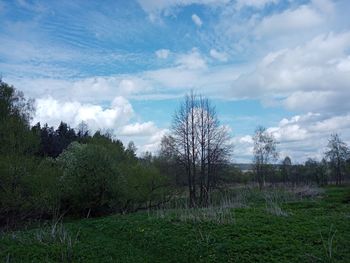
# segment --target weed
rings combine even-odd
[[[323,247],[324,249],[326,262],[333,262],[333,257],[334,247],[333,249],[335,235],[337,231],[336,229],[333,229],[333,225],[332,224],[329,230],[327,239],[324,238],[322,234],[323,233],[320,233]]]
[[[282,217],[288,216],[288,214],[287,212],[282,210],[281,205],[282,202],[284,201],[278,193],[279,192],[266,192],[264,195],[265,202],[266,207],[266,211],[274,215],[279,216],[284,216]]]
[[[69,232],[61,221],[56,221],[48,225],[45,225],[39,228],[32,230],[27,233],[23,231],[18,232],[14,232],[8,235],[10,239],[15,241],[24,245],[34,244],[38,244],[42,245],[49,246],[53,245],[59,247],[60,253],[59,257],[62,262],[72,262],[74,257],[74,247],[78,241],[80,230],[74,235]],[[10,254],[8,254],[5,262],[10,262]]]
[[[324,194],[324,189],[314,186],[305,185],[303,186],[299,186],[287,189],[287,191],[288,191],[301,199],[306,198],[314,198]]]
[[[184,198],[173,202],[172,206],[156,210],[99,218],[92,218],[73,221],[63,226],[59,224],[42,226],[43,234],[37,229],[25,230],[5,233],[0,242],[0,262],[60,262],[64,261],[85,262],[230,262],[348,262],[350,257],[350,231],[348,218],[343,217],[350,214],[350,206],[343,201],[350,187],[327,187],[325,195],[310,202],[307,198],[302,199],[290,189],[271,188],[261,191],[250,188],[231,189],[225,193],[217,192],[209,207],[189,209]],[[289,212],[287,218],[268,215],[265,211],[267,204],[265,197],[271,204],[275,204]],[[81,235],[75,235],[74,229],[81,229]],[[67,247],[72,247],[71,255],[67,254]],[[281,213],[275,208],[277,214]]]
[[[153,214],[149,214],[149,218],[153,218],[151,217],[154,216],[159,219],[164,219],[172,221],[177,220],[183,222],[210,222],[218,224],[230,224],[235,222],[234,214],[232,210],[226,207],[215,207],[211,206],[206,208],[192,208],[164,209],[160,209],[156,210]]]

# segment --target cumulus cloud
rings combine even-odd
[[[191,17],[193,22],[199,27],[201,27],[203,23],[200,17],[196,14],[192,14],[192,15]]]
[[[89,100],[88,96],[92,96],[92,100],[96,100],[96,96],[102,100],[107,98],[114,97],[116,94],[120,96],[127,96],[135,93],[144,92],[149,88],[148,83],[144,80],[136,76],[118,75],[120,76],[116,76],[98,77],[82,79],[74,82],[72,86],[71,91],[72,95],[78,98],[85,97]]]
[[[264,18],[256,29],[256,33],[260,36],[262,35],[266,37],[267,36],[273,34],[278,34],[288,32],[295,32],[320,25],[323,21],[321,14],[311,7],[306,5],[303,5],[294,10],[287,9],[286,11],[270,16]]]
[[[344,22],[344,15],[341,15],[341,10],[348,7],[346,6],[342,7],[344,1],[319,0],[314,0],[301,3],[296,3],[295,1],[251,0],[243,0],[228,4],[220,14],[220,18],[216,23],[214,27],[216,36],[220,43],[226,46],[225,50],[231,49],[229,53],[246,54],[256,54],[255,50],[261,50],[262,45],[266,49],[274,50],[297,45],[319,34],[332,31],[337,28],[347,29],[349,24]],[[239,10],[244,7],[250,7],[249,14],[247,14],[248,10]],[[260,10],[268,6],[268,12]]]
[[[24,92],[27,96],[39,98],[49,96],[65,101],[74,100],[86,103],[99,103],[109,101],[116,96],[120,96],[129,98],[135,95],[141,95],[153,91],[152,85],[151,81],[141,75],[133,74],[120,74],[113,76],[102,76],[72,79],[48,78],[5,78],[9,83],[13,83],[16,87]]]
[[[116,97],[106,109],[99,105],[89,104],[83,104],[77,101],[73,101],[67,102],[59,101],[51,97],[36,99],[36,110],[33,123],[39,122],[44,123],[48,123],[49,125],[56,126],[62,121],[67,123],[76,128],[82,120],[87,123],[91,130],[95,131],[101,129],[116,129],[122,125],[126,124],[130,120],[134,113],[131,105],[124,97]]]
[[[235,89],[232,89],[232,96],[239,96],[253,94],[261,98],[266,95],[271,98],[275,97],[279,97],[279,102],[288,109],[300,111],[343,112],[350,110],[349,105],[346,101],[350,96],[350,72],[347,66],[348,60],[348,51],[350,47],[350,31],[342,33],[336,34],[331,33],[318,36],[304,44],[293,48],[289,48],[267,54],[257,66],[255,70],[250,73],[242,74],[237,80],[234,85]],[[237,90],[237,86],[244,90]],[[243,93],[245,89],[247,93]]]
[[[333,116],[329,117],[323,114],[308,113],[303,115],[296,116],[290,119],[285,119],[281,121],[277,127],[272,127],[268,129],[280,142],[280,148],[285,152],[289,152],[290,156],[297,160],[304,161],[308,158],[313,158],[322,159],[329,136],[333,133],[339,133],[345,141],[350,142],[350,115],[348,114],[337,116]]]
[[[16,76],[9,81],[29,96],[38,98],[36,121],[48,122],[52,126],[63,120],[74,126],[84,119],[94,129],[113,128],[122,138],[136,138],[145,149],[154,149],[164,131],[151,122],[132,122],[133,110],[128,100],[149,98],[158,99],[181,96],[190,89],[196,89],[205,95],[219,97],[223,99],[258,99],[267,104],[280,106],[300,114],[294,118],[284,120],[270,130],[280,139],[289,145],[283,149],[296,148],[303,141],[312,148],[313,129],[330,131],[330,127],[337,127],[342,130],[339,123],[348,121],[350,90],[350,34],[346,11],[347,1],[314,0],[298,2],[294,1],[265,0],[138,0],[141,7],[149,16],[158,17],[172,15],[177,24],[182,22],[176,15],[183,7],[191,5],[206,5],[205,15],[209,17],[202,30],[193,30],[178,43],[171,52],[167,49],[159,49],[149,56],[148,52],[138,55],[132,52],[135,39],[144,39],[144,33],[158,32],[146,22],[139,31],[120,26],[112,38],[108,29],[120,24],[107,15],[101,15],[99,25],[93,28],[95,38],[81,42],[80,35],[86,35],[85,28],[80,26],[83,17],[78,17],[65,29],[69,34],[53,42],[56,36],[47,30],[57,27],[57,24],[46,25],[45,20],[6,21],[0,48],[0,65],[6,78]],[[247,156],[251,150],[251,136],[237,137],[237,143],[246,145],[241,154]],[[191,6],[185,13],[199,27],[204,23]],[[93,48],[103,36],[105,41],[112,39],[103,51]],[[131,41],[119,46],[114,38],[117,34]],[[153,62],[157,59],[166,59],[168,67],[158,68],[160,60]],[[343,15],[341,24],[334,24],[341,10]],[[159,43],[175,40],[165,35]],[[28,1],[22,1],[22,8],[30,9],[33,5],[27,6]],[[175,36],[185,33],[181,26]],[[314,126],[307,125],[303,119],[308,119]],[[320,113],[311,115],[303,114],[307,111]],[[169,28],[164,27],[160,30],[174,29],[169,23]],[[129,61],[137,62],[129,67]],[[43,41],[47,35],[50,42]],[[120,98],[108,104],[115,97]],[[226,62],[230,59],[231,64],[218,62]],[[193,46],[199,47],[188,51]],[[197,34],[192,38],[191,33]]]
[[[338,116],[328,116],[324,114],[310,112],[302,115],[297,115],[290,118],[285,118],[280,121],[277,126],[268,127],[267,131],[273,134],[278,144],[277,148],[280,153],[280,159],[283,159],[287,155],[291,157],[293,162],[303,162],[307,160],[307,158],[315,158],[320,160],[324,155],[325,148],[327,144],[330,134],[335,133],[340,134],[343,140],[349,144],[350,142],[350,113]],[[251,162],[253,155],[253,141],[251,135],[245,135],[241,136],[236,136],[233,140],[235,147],[235,160],[242,162]]]
[[[131,124],[125,126],[120,129],[120,133],[118,134],[125,136],[145,136],[154,134],[158,129],[153,122],[137,123],[139,122]]]
[[[159,151],[160,147],[161,138],[165,135],[169,133],[169,130],[167,129],[158,129],[149,139],[144,145],[142,150],[144,151],[142,152],[147,152],[145,151],[156,153]],[[141,151],[140,152],[141,154]]]
[[[138,155],[146,151],[155,153],[159,149],[159,145],[162,137],[168,130],[159,128],[152,122],[131,122],[135,114],[130,102],[123,97],[118,96],[111,102],[109,106],[104,108],[98,105],[83,103],[76,101],[60,101],[51,97],[41,98],[36,100],[36,111],[33,119],[32,124],[39,122],[42,124],[46,123],[50,126],[57,127],[61,121],[65,122],[75,129],[83,121],[88,124],[89,129],[92,133],[98,130],[112,130],[115,137],[122,140],[126,144],[130,141],[134,141],[138,148]]]
[[[196,48],[193,48],[191,52],[184,54],[180,54],[177,59],[176,62],[177,65],[183,68],[192,70],[199,69],[203,69],[207,67],[206,61]]]
[[[245,65],[232,65],[218,66],[208,65],[208,60],[198,49],[194,48],[186,53],[174,54],[173,66],[164,68],[149,70],[134,74],[90,78],[67,81],[68,80],[37,79],[30,81],[26,79],[11,82],[31,96],[36,97],[42,97],[43,93],[66,100],[71,99],[86,102],[98,102],[109,101],[111,97],[120,96],[128,98],[158,98],[181,96],[189,89],[199,89],[203,93],[227,99],[259,99],[264,102],[269,101],[271,105],[279,105],[291,110],[301,112],[305,111],[343,113],[350,110],[347,100],[350,96],[350,61],[349,57],[350,43],[350,31],[339,33],[322,34],[304,43],[292,48],[285,48],[268,53],[259,61]],[[225,53],[212,49],[210,52],[210,56],[223,61],[227,58]],[[50,87],[50,90],[43,90],[42,87]],[[38,90],[42,93],[34,93]]]

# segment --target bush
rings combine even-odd
[[[63,174],[61,180],[61,185],[63,208],[68,210],[72,213],[77,214],[104,214],[108,212],[112,209],[110,201],[117,197],[117,189],[119,173],[115,162],[103,146],[96,145],[80,144],[74,141],[57,159],[63,170]]]
[[[36,212],[37,217],[43,218],[59,217],[60,208],[61,192],[59,187],[60,185],[60,179],[62,175],[62,171],[59,167],[55,159],[49,158],[45,158],[47,159],[42,159],[36,169],[28,179],[26,183],[31,190],[31,194],[30,199],[32,205],[32,209]]]
[[[134,211],[141,208],[149,208],[153,206],[156,206],[161,203],[165,200],[169,192],[168,183],[168,179],[164,176],[162,176],[157,168],[150,164],[146,165],[142,165],[139,163],[133,166],[126,165],[122,168],[124,185],[123,190],[123,195],[124,211]]]
[[[0,156],[0,223],[4,225],[12,225],[19,221],[26,219],[32,216],[33,212],[31,203],[28,197],[31,197],[31,190],[28,184],[26,183],[31,171],[35,165],[33,159],[25,156],[12,156],[9,155],[5,156]]]

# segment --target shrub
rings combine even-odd
[[[124,166],[122,169],[123,173],[124,187],[123,195],[124,211],[133,211],[142,208],[148,208],[160,204],[167,196],[169,192],[168,185],[168,181],[166,177],[160,174],[159,170],[152,165],[143,165],[139,163],[133,166]]]
[[[78,214],[103,214],[111,211],[110,201],[117,197],[116,186],[118,182],[119,173],[116,164],[108,152],[103,146],[96,145],[80,144],[74,141],[57,159],[63,170],[63,174],[61,178],[61,185],[63,208],[69,209],[71,213]]]

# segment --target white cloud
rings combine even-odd
[[[242,136],[237,136],[232,138],[231,142],[234,147],[233,160],[236,163],[249,163],[252,161],[253,153],[253,141],[251,136],[249,135],[244,135]]]
[[[233,97],[245,95],[250,97],[252,93],[259,98],[267,97],[271,99],[278,98],[276,102],[279,102],[290,110],[305,111],[340,112],[346,112],[350,110],[349,106],[346,102],[350,96],[350,75],[347,69],[348,57],[348,51],[350,47],[350,31],[338,34],[331,33],[319,36],[304,44],[293,48],[284,49],[267,54],[261,61],[253,72],[241,75],[233,85],[231,93]],[[236,89],[240,87],[243,89]]]
[[[118,76],[95,77],[91,78],[87,78],[75,81],[71,85],[68,92],[75,98],[81,100],[83,99],[88,101],[105,100],[110,100],[110,98],[117,95],[126,97],[136,93],[141,93],[146,91],[150,88],[147,83],[148,82],[137,76],[127,75],[116,75]]]
[[[205,60],[196,48],[193,48],[191,52],[184,54],[182,54],[178,55],[178,57],[176,61],[176,63],[179,67],[192,70],[200,69],[204,69],[208,66],[207,65]]]
[[[288,109],[294,110],[297,109],[302,109],[306,111],[311,110],[320,110],[326,108],[337,106],[337,105],[342,99],[343,94],[338,93],[333,91],[298,91],[291,94],[283,101],[283,105]],[[337,110],[341,110],[343,107],[340,105],[338,105]]]
[[[285,48],[268,53],[256,63],[234,65],[212,66],[207,64],[208,59],[195,48],[187,53],[174,54],[174,63],[172,67],[144,71],[140,73],[81,79],[68,81],[56,79],[26,79],[10,80],[16,87],[22,90],[32,97],[41,97],[45,94],[65,100],[78,100],[84,102],[97,102],[109,101],[111,97],[120,96],[128,98],[158,98],[181,96],[189,89],[200,89],[201,93],[227,99],[235,99],[250,98],[259,99],[272,105],[280,105],[294,111],[332,112],[343,113],[349,111],[350,106],[347,102],[350,95],[349,53],[350,47],[350,31],[336,34],[332,33],[319,35],[311,40],[293,48]],[[209,55],[225,60],[225,53],[212,49]],[[46,91],[41,87],[51,87]]]
[[[350,113],[338,116],[329,116],[317,113],[308,113],[301,115],[297,115],[289,119],[285,118],[280,121],[277,126],[267,128],[267,131],[273,134],[278,143],[277,148],[280,153],[280,159],[283,159],[287,155],[291,157],[293,162],[303,162],[307,160],[307,158],[315,158],[320,160],[323,156],[330,134],[335,133],[339,133],[344,141],[349,144],[350,142]],[[241,136],[236,136],[233,140],[235,147],[235,159],[239,162],[251,162],[253,155],[253,141],[251,135],[245,135]]]
[[[148,136],[153,134],[157,132],[158,129],[153,122],[137,123],[130,124],[123,127],[122,127],[119,134],[123,136]]]
[[[193,22],[199,27],[201,27],[203,23],[200,17],[196,14],[192,14],[192,15],[191,17]]]
[[[154,92],[151,81],[141,75],[139,77],[137,74],[131,75],[127,75],[119,74],[121,75],[103,76],[83,78],[73,79],[49,78],[34,78],[36,77],[24,78],[20,77],[14,78],[3,78],[8,82],[13,84],[17,88],[21,90],[29,97],[39,98],[49,96],[65,101],[74,100],[86,103],[99,103],[109,101],[116,96],[122,96],[128,98],[135,96],[142,96],[150,92]]]
[[[165,135],[169,133],[169,130],[167,129],[158,129],[149,139],[147,143],[144,144],[142,151],[141,150],[139,151],[140,153],[148,151],[149,152],[157,153],[159,151],[160,147],[161,138]]]
[[[164,59],[168,58],[168,57],[170,53],[171,52],[167,49],[159,49],[161,50],[157,50],[155,53],[158,58]]]
[[[49,125],[56,126],[62,121],[67,123],[76,128],[80,122],[85,121],[93,131],[101,129],[115,129],[122,125],[126,124],[130,120],[134,113],[131,105],[124,97],[116,97],[108,108],[103,108],[99,105],[87,104],[83,104],[77,101],[73,101],[67,102],[59,101],[51,97],[36,99],[36,110],[33,123],[39,122],[44,123],[48,123]]]
[[[280,141],[280,149],[287,153],[295,159],[299,161],[304,161],[308,158],[316,158],[321,159],[325,150],[329,136],[333,133],[339,133],[345,141],[349,143],[350,139],[350,114],[347,114],[334,117],[321,114],[308,113],[304,115],[294,117],[289,120],[282,120],[277,127],[272,127],[267,130],[273,133],[277,140]]]
[[[251,143],[249,144],[253,143],[253,141],[252,136],[248,135],[246,135],[240,138],[239,139],[240,142],[245,143]]]
[[[228,54],[224,52],[220,52],[215,49],[211,49],[210,52],[210,56],[220,61],[225,62],[228,60]]]
[[[250,55],[250,58],[261,55],[260,51],[283,49],[283,48],[292,47],[310,39],[317,35],[336,30],[340,32],[349,28],[349,23],[343,22],[346,20],[342,10],[347,7],[342,7],[344,1],[316,0],[301,4],[294,1],[275,1],[244,0],[231,3],[225,6],[220,13],[219,20],[213,25],[216,40],[215,45],[230,51],[230,56],[239,56]],[[238,7],[254,7],[249,10],[239,10]],[[269,11],[266,12],[260,9],[268,6]],[[280,6],[279,2],[284,2]],[[273,5],[278,2],[275,6]]]
[[[62,23],[47,25],[38,17],[32,21],[6,21],[0,47],[0,66],[6,79],[31,97],[46,98],[39,99],[37,119],[57,125],[59,121],[65,120],[74,126],[82,119],[88,120],[94,128],[115,128],[122,136],[136,137],[142,145],[152,148],[163,131],[150,122],[132,122],[132,110],[117,100],[109,105],[104,104],[117,96],[127,99],[160,99],[181,96],[190,89],[196,89],[205,95],[231,99],[254,98],[263,101],[264,105],[279,105],[300,114],[298,120],[289,119],[270,129],[290,144],[309,139],[311,128],[300,123],[305,116],[304,112],[318,112],[322,115],[327,114],[328,122],[321,122],[315,127],[325,129],[331,125],[338,127],[339,121],[331,115],[345,116],[350,110],[350,35],[347,8],[339,9],[348,5],[348,1],[310,0],[301,5],[295,1],[286,1],[280,5],[278,0],[139,0],[140,5],[146,13],[156,19],[162,16],[168,16],[180,23],[180,17],[175,16],[183,7],[193,5],[205,5],[205,28],[188,32],[180,26],[175,36],[184,33],[184,39],[171,48],[177,53],[172,53],[167,49],[160,49],[148,57],[149,53],[141,54],[127,53],[133,48],[121,50],[125,46],[111,45],[119,42],[116,34],[132,42],[146,32],[158,32],[146,23],[136,30],[132,30],[117,21],[96,11],[93,20],[95,25],[81,25],[82,17],[73,20],[70,26],[61,28],[68,33],[64,38],[50,31]],[[185,13],[198,27],[204,23],[191,6]],[[103,40],[112,40],[110,48],[91,48]],[[41,6],[22,0],[17,3],[28,10]],[[97,38],[80,42],[80,36],[88,32]],[[156,68],[162,61],[153,62],[156,58],[164,59],[171,66]],[[157,28],[162,32],[174,29],[170,23],[166,26]],[[237,140],[248,145],[251,141],[249,136]],[[9,6],[0,0],[0,12]],[[217,61],[227,62],[231,58],[232,64],[224,63],[217,65]],[[340,11],[346,15],[337,20]],[[165,37],[159,43],[174,39]],[[187,51],[193,45],[201,48]],[[57,36],[59,41],[50,41]],[[210,50],[205,55],[203,50]],[[129,65],[130,60],[136,63]]]
[[[152,81],[154,87],[160,87],[159,90],[166,91],[169,95],[177,95],[182,96],[190,89],[197,89],[200,93],[217,97],[225,96],[225,98],[231,98],[232,96],[229,91],[230,83],[234,83],[235,81],[245,68],[233,65],[225,67],[212,68],[209,70],[204,61],[197,64],[193,62],[189,64],[178,64],[178,66],[145,72],[144,77]]]
[[[312,27],[319,26],[323,21],[322,16],[315,10],[309,6],[303,5],[294,10],[289,9],[283,12],[264,18],[259,25],[256,30],[257,35],[267,37],[273,34],[278,34],[292,32],[296,32],[299,30],[304,30]]]
[[[237,0],[236,5],[237,9],[240,9],[244,7],[262,8],[263,8],[268,5],[273,4],[275,4],[279,2],[279,0]]]
[[[46,123],[50,126],[57,127],[61,121],[65,122],[75,129],[83,121],[88,124],[89,129],[92,133],[98,130],[112,130],[116,138],[121,139],[125,145],[130,141],[134,141],[138,148],[138,154],[148,151],[155,153],[157,152],[162,136],[169,130],[159,128],[152,122],[137,122],[133,123],[132,120],[135,114],[131,104],[123,97],[115,97],[108,107],[104,108],[99,105],[81,103],[77,101],[72,101],[66,102],[57,100],[51,97],[42,98],[36,100],[36,111],[33,119],[32,124],[39,122],[42,124]]]

